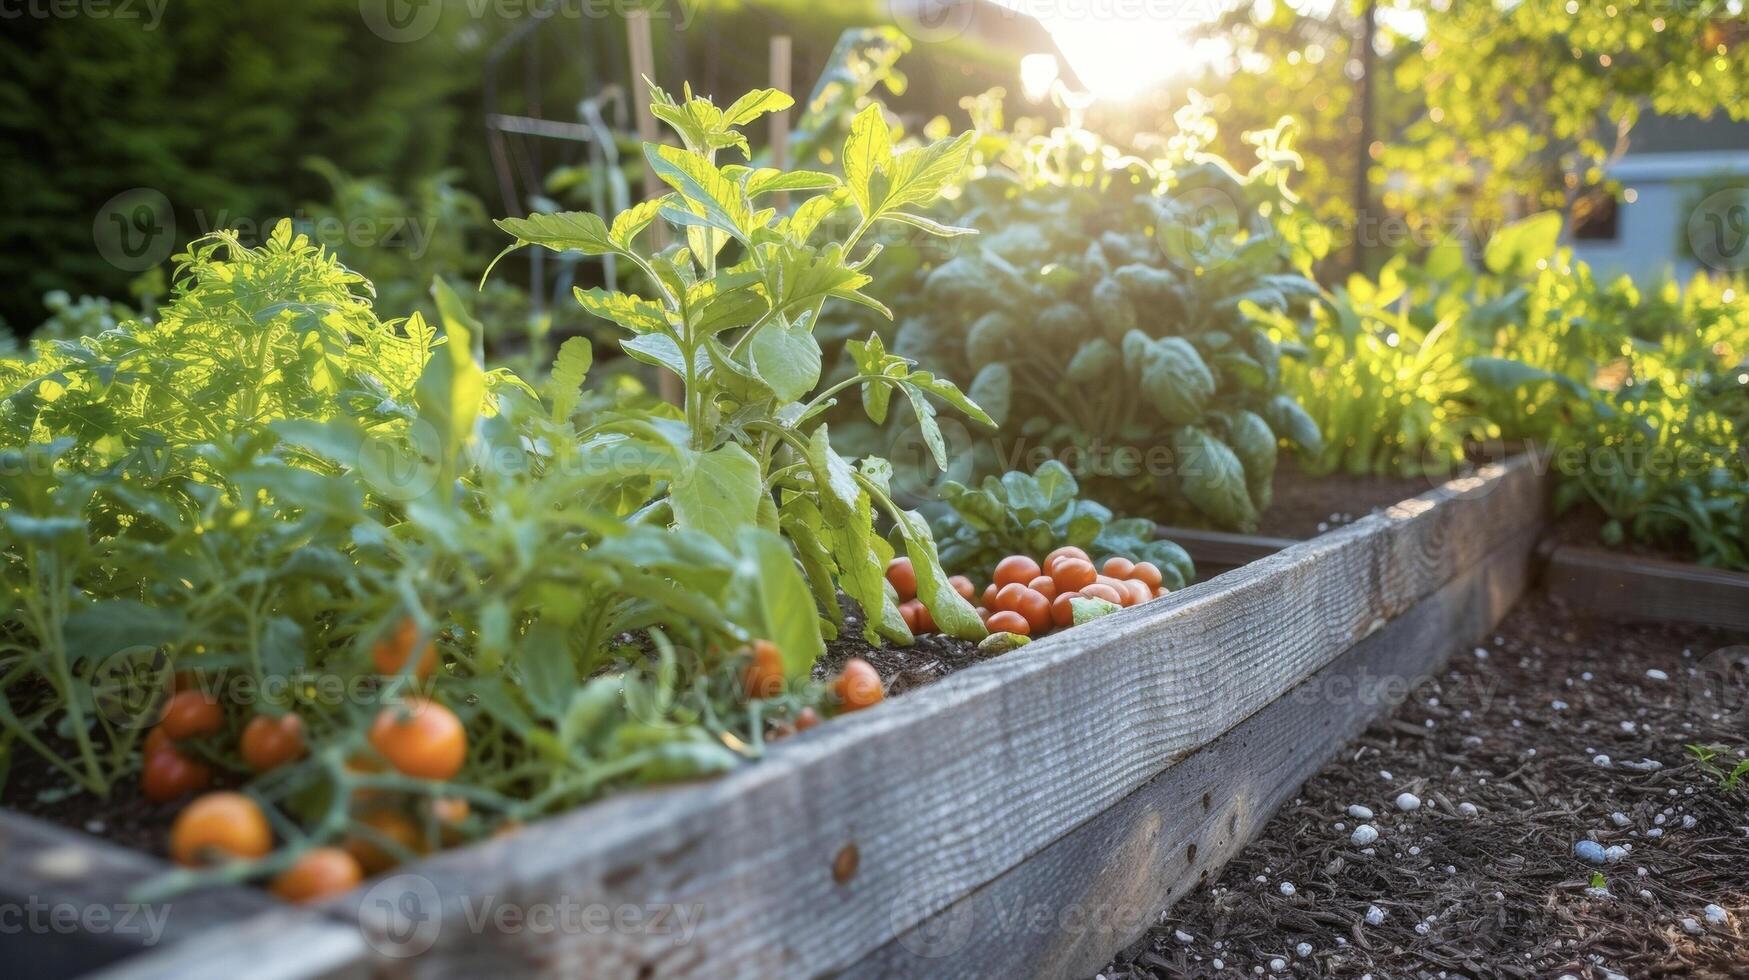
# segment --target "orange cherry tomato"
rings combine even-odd
[[[881,703],[884,697],[884,690],[878,673],[872,665],[860,658],[850,658],[832,686],[842,711],[856,711]]]
[[[1055,598],[1058,588],[1054,579],[1047,575],[1041,575],[1027,583],[1029,588],[1044,595],[1047,600]]]
[[[1013,611],[1017,612],[1027,620],[1029,627],[1029,635],[1045,633],[1052,626],[1051,607],[1051,600],[1040,592],[1027,588],[1017,600]]]
[[[264,772],[299,758],[305,753],[304,725],[300,717],[292,712],[275,718],[267,715],[257,715],[245,727],[240,740],[240,752],[245,762],[257,772]]]
[[[916,624],[913,629],[913,633],[932,633],[937,631],[937,626],[929,609],[919,600],[912,600],[914,607],[914,617]]]
[[[994,575],[994,583],[999,587],[1011,584],[1024,584],[1039,576],[1042,572],[1038,563],[1031,558],[1023,555],[1012,555],[1001,560],[996,567]]]
[[[1151,591],[1161,587],[1163,582],[1163,574],[1157,566],[1150,562],[1140,562],[1135,564],[1129,578],[1143,582]]]
[[[901,602],[917,598],[917,579],[912,561],[907,557],[896,557],[888,563],[886,570],[887,581],[896,589]]]
[[[170,853],[177,862],[186,865],[199,865],[232,858],[252,859],[264,856],[272,849],[272,833],[265,817],[257,804],[247,796],[235,792],[221,791],[208,793],[194,800],[177,815],[171,830]]]
[[[401,860],[396,853],[378,842],[377,837],[386,838],[406,851],[418,854],[425,852],[425,840],[418,827],[410,817],[396,810],[380,810],[365,815],[357,821],[374,832],[376,837],[359,832],[348,836],[343,843],[344,850],[361,866],[365,873],[374,875],[395,866]]]
[[[377,673],[385,675],[396,675],[402,671],[412,656],[420,635],[419,624],[411,617],[403,617],[396,625],[392,633],[376,642],[372,649],[373,666]],[[418,651],[418,658],[414,669],[416,677],[422,680],[428,678],[435,670],[439,660],[434,640],[428,639]]]
[[[1130,579],[1124,581],[1120,590],[1123,594],[1122,604],[1127,607],[1146,602],[1150,597],[1150,591],[1144,583],[1138,580]]]
[[[1122,604],[1122,596],[1115,587],[1101,583],[1095,583],[1082,589],[1081,593],[1084,598],[1098,598],[1116,604]]]
[[[1088,560],[1071,557],[1063,557],[1054,566],[1052,577],[1059,593],[1076,591],[1095,582],[1097,575],[1095,568]]]
[[[311,902],[343,893],[357,886],[363,880],[363,871],[358,861],[344,850],[334,847],[319,847],[306,852],[289,868],[274,878],[270,889],[280,898],[293,902]]]
[[[1101,569],[1104,574],[1119,579],[1127,579],[1131,574],[1134,568],[1134,564],[1130,559],[1120,556],[1112,556],[1107,559]]]
[[[767,640],[756,640],[752,645],[749,662],[742,675],[743,689],[749,698],[762,699],[777,697],[782,694],[785,686],[785,677],[781,652],[775,644]]]
[[[993,611],[1016,611],[1018,604],[1026,592],[1031,591],[1026,585],[1019,583],[1011,583],[1003,586],[998,593]]]
[[[986,587],[982,593],[979,604],[988,609],[996,609],[996,598],[999,593],[999,587],[993,583]]]
[[[198,690],[187,690],[172,695],[165,704],[159,726],[170,739],[180,739],[209,734],[220,730],[224,724],[224,712],[216,701]]]
[[[1152,598],[1157,599],[1165,596],[1169,594],[1169,590],[1163,587],[1160,587],[1153,590]]]
[[[961,575],[949,576],[948,582],[960,596],[969,603],[973,602],[976,594],[975,586],[968,577]]]
[[[1115,577],[1103,574],[1099,574],[1096,579],[1096,583],[1112,588],[1121,592],[1122,584],[1125,579]]]
[[[1003,610],[992,613],[987,623],[988,629],[992,632],[1007,632],[1027,636],[1031,636],[1031,625],[1027,618],[1018,612],[1010,610]]]
[[[898,605],[898,611],[907,628],[911,633],[916,634],[919,630],[918,622],[916,614],[920,604],[915,599],[902,602]]]
[[[1055,627],[1060,628],[1066,628],[1073,625],[1073,611],[1071,603],[1072,599],[1081,597],[1079,592],[1064,592],[1058,594],[1052,602],[1051,607],[1052,620]]]
[[[207,787],[211,780],[211,769],[204,762],[186,757],[172,745],[166,744],[146,755],[142,770],[142,792],[150,801],[166,802]]]
[[[819,724],[820,718],[818,712],[812,707],[804,707],[796,716],[794,724],[797,731],[805,731],[814,727]]]
[[[459,720],[448,708],[426,698],[407,698],[405,705],[384,707],[373,722],[368,735],[371,745],[398,771],[416,778],[442,780],[453,778],[461,769],[465,761],[467,746],[466,734]]]
[[[1054,550],[1047,555],[1046,562],[1047,567],[1065,558],[1072,558],[1091,563],[1090,556],[1081,548],[1074,546],[1063,546]]]

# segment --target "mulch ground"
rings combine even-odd
[[[1154,930],[1101,971],[1104,978],[1287,976],[1406,978],[1513,977],[1558,978],[1749,977],[1749,776],[1732,792],[1722,791],[1720,776],[1684,749],[1689,744],[1720,746],[1715,764],[1729,770],[1749,748],[1749,668],[1721,666],[1749,658],[1742,638],[1703,629],[1616,624],[1575,617],[1544,596],[1521,601],[1480,652],[1465,652],[1307,784],[1218,878],[1173,906]],[[1574,844],[1588,839],[1613,850],[1600,866],[1577,857]],[[1379,832],[1369,849],[1351,838],[1361,822]],[[1422,801],[1413,812],[1397,807],[1403,792]],[[1349,814],[1355,804],[1372,810],[1370,821]]]
[[[1272,505],[1263,513],[1257,535],[1295,539],[1306,539],[1361,519],[1372,513],[1425,493],[1444,482],[1441,478],[1403,478],[1334,474],[1318,477],[1306,476],[1291,459],[1284,458],[1275,475]]]

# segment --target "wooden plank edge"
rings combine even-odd
[[[901,976],[960,977],[1089,976],[1159,921],[1175,901],[1210,878],[1262,831],[1276,810],[1374,719],[1397,709],[1415,686],[1438,671],[1453,653],[1488,635],[1533,579],[1530,538],[1506,546],[1355,646],[1295,688],[1197,752],[1166,769],[1137,791],[1032,857],[913,927],[840,975],[846,978]]]
[[[1673,561],[1641,557],[1592,548],[1562,545],[1550,548],[1542,575],[1549,594],[1576,609],[1616,619],[1678,622],[1749,631],[1749,574]]]
[[[1452,578],[1501,541],[1528,538],[1541,519],[1543,482],[1538,467],[1521,458],[1440,488],[1209,583],[960,673],[875,711],[841,720],[777,748],[764,762],[702,785],[622,795],[545,821],[521,833],[430,858],[411,869],[438,894],[445,926],[439,947],[402,967],[423,976],[467,976],[490,970],[585,966],[591,975],[748,975],[826,972],[847,966],[966,892],[972,882],[992,879],[1146,782],[1170,761],[1206,743]],[[689,936],[636,930],[532,938],[457,929],[481,894],[516,908],[561,900],[617,909],[694,910],[705,919]],[[1106,713],[1094,739],[1068,737],[1056,712],[1095,705]],[[984,812],[959,812],[955,800],[987,778]],[[919,874],[947,863],[964,866],[963,882],[919,881]],[[873,914],[903,894],[916,898],[910,920]],[[1301,651],[1271,650],[1264,632],[1283,629]],[[1159,727],[1168,711],[1189,712],[1183,732]],[[1075,781],[1033,780],[1028,771],[1077,772]]]
[[[258,913],[286,906],[266,893],[243,887],[207,889],[147,904],[132,899],[134,888],[171,868],[156,857],[14,811],[0,809],[0,906],[16,910],[18,930],[0,929],[0,961],[33,977],[75,976],[146,950],[175,944]]]
[[[230,978],[246,977],[250,980],[359,980],[392,971],[379,971],[367,936],[355,922],[349,925],[317,909],[282,905],[279,909],[212,928],[174,944],[127,959],[87,976],[86,980],[187,980],[192,977]],[[401,946],[384,946],[391,953]]]
[[[510,835],[433,857],[329,904],[331,922],[366,939],[305,973],[289,968],[281,976],[322,976],[367,968],[403,976],[472,976],[503,969],[591,976],[748,975],[825,972],[850,965],[971,890],[968,883],[917,882],[917,868],[958,867],[972,884],[997,877],[1147,782],[1160,769],[1210,740],[1451,579],[1498,541],[1527,540],[1541,512],[1541,470],[1515,459],[1461,485],[1446,486],[1261,562],[1219,583],[1206,584],[1027,648],[1028,653],[982,664],[875,711],[840,720],[778,747],[766,761],[706,783],[622,794]],[[998,718],[1050,691],[1072,664],[1096,669],[1099,696],[1140,702],[1118,718],[1130,729],[1160,706],[1157,691],[1136,699],[1139,688],[1168,688],[1183,680],[1127,648],[1184,640],[1220,653],[1216,642],[1250,611],[1277,606],[1288,593],[1304,613],[1287,624],[1314,628],[1306,669],[1275,690],[1258,688],[1226,726],[1195,730],[1167,745],[1154,735],[1115,786],[1098,785],[1058,827],[1006,792],[991,821],[1016,824],[1017,839],[967,855],[955,851],[985,835],[976,827],[919,839],[905,837],[916,793],[959,795],[967,772],[1024,770],[1023,760],[991,756],[1061,740],[1050,732],[1035,733],[1029,746],[978,745],[980,709]],[[498,928],[481,913],[551,911],[566,904],[596,911],[647,913],[642,922],[577,932]],[[861,825],[876,839],[864,838],[863,877],[879,862],[898,865],[862,891],[834,879]],[[155,953],[139,966],[187,976],[219,976],[191,945]],[[912,751],[904,742],[924,724],[946,759]],[[835,937],[829,954],[785,945],[807,937]],[[1211,703],[1222,691],[1206,686],[1175,698]],[[845,939],[831,919],[861,923],[866,934]],[[1364,583],[1365,601],[1348,594],[1347,576]],[[850,795],[821,803],[822,786]],[[1044,799],[1083,789],[1052,785]],[[917,901],[902,911],[893,902],[906,894]],[[1104,674],[1109,661],[1122,661],[1126,669]],[[1245,673],[1240,664],[1226,662],[1228,676]]]

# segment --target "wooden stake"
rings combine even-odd
[[[792,48],[790,35],[775,35],[770,38],[770,86],[785,93],[791,92]],[[770,113],[770,138],[772,166],[781,171],[787,169],[788,163],[789,115],[787,111]],[[789,194],[781,191],[776,197],[776,206],[780,211],[787,211],[789,204]]]
[[[645,9],[627,11],[626,20],[631,77],[631,91],[635,94],[636,120],[640,140],[645,143],[658,142],[657,121],[651,110],[649,86],[645,79],[655,80],[652,35],[649,14]],[[664,400],[677,405],[681,404],[685,394],[680,379],[670,372],[658,370],[659,393]],[[643,168],[643,195],[645,200],[652,200],[663,195],[662,185],[646,157]],[[658,220],[649,227],[653,243],[659,249],[666,246],[666,227]]]

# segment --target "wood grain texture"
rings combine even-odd
[[[1543,575],[1548,592],[1578,610],[1619,619],[1670,621],[1749,630],[1749,574],[1684,563],[1636,557],[1597,549],[1560,545],[1550,551]]]
[[[1436,672],[1451,654],[1488,634],[1530,582],[1532,566],[1530,537],[1508,544],[1355,646],[1295,688],[1188,758],[1170,767],[1128,797],[1010,871],[904,933],[841,975],[846,978],[906,976],[952,977],[1059,977],[1092,975],[1117,952],[1141,936],[1172,903],[1213,875],[1264,828],[1274,811],[1374,718],[1394,710],[1414,685]]]
[[[144,905],[131,901],[131,889],[170,867],[157,858],[14,812],[0,810],[0,905],[15,922],[0,922],[0,961],[20,976],[43,977],[76,976],[145,949],[172,944],[212,927],[273,908],[280,904],[262,892],[243,888],[215,889]]]
[[[845,970],[1053,845],[1284,695],[1393,619],[1403,616],[1509,542],[1530,541],[1541,520],[1544,484],[1528,459],[1484,471],[1223,576],[955,674],[914,694],[780,743],[763,761],[713,781],[620,795],[493,840],[432,857],[330,906],[332,921],[374,941],[329,949],[318,976],[355,968],[398,977],[521,975],[609,977],[815,976]],[[202,942],[156,952],[145,976],[206,976]],[[408,959],[389,955],[379,947],[410,918],[432,924]],[[539,928],[531,917],[569,910],[584,928]],[[1052,954],[1065,963],[1087,961],[1102,944]],[[499,914],[531,916],[507,928]]]
[[[709,783],[619,796],[502,838],[432,858],[410,870],[432,885],[442,906],[443,932],[428,954],[395,965],[410,975],[463,977],[503,971],[599,976],[735,976],[814,975],[842,970],[1130,795],[1167,766],[1215,739],[1508,541],[1527,539],[1541,519],[1542,480],[1522,458],[1445,487],[1224,576],[968,670],[863,715],[846,718],[778,746],[765,761]],[[562,901],[619,911],[659,906],[670,910],[664,926],[540,935],[468,927],[482,900],[522,909]],[[699,917],[691,931],[672,929],[677,908]],[[854,854],[855,874],[834,874]],[[378,911],[361,910],[368,928]]]

